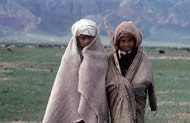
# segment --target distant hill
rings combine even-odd
[[[99,25],[103,35],[106,34],[103,26],[103,17],[107,15],[110,19],[110,23],[113,29],[114,29],[117,24],[124,20],[131,20],[135,22],[142,31],[144,35],[144,39],[148,40],[167,41],[180,41],[190,43],[190,4],[189,0],[128,0],[0,0],[0,37],[16,34],[14,33],[42,33],[44,34],[61,36],[70,34],[70,28],[72,24],[76,21],[81,18],[89,18],[96,21]]]

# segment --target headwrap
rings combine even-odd
[[[125,21],[121,23],[117,26],[117,27],[114,33],[113,38],[113,42],[115,46],[116,49],[118,49],[118,46],[117,46],[119,39],[121,36],[122,35],[126,33],[128,33],[134,36],[136,40],[136,47],[139,47],[141,45],[142,39],[142,34],[132,21]]]
[[[97,27],[96,23],[90,20],[84,19],[82,19],[78,21],[72,26],[72,34],[77,37],[82,34],[84,35],[95,36],[97,33]]]

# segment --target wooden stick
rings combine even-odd
[[[113,36],[113,32],[110,28],[108,22],[108,17],[104,17],[104,25],[107,33],[110,40],[110,43],[112,47],[113,52],[115,50],[114,45],[112,41]]]

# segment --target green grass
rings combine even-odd
[[[190,84],[190,62],[187,60],[154,60],[153,62],[155,73],[155,82],[158,99],[159,109],[157,117],[153,119],[151,116],[150,112],[147,112],[147,123],[153,123],[151,122],[158,123],[189,123],[190,121],[190,117],[189,119],[190,113],[190,89],[189,91]]]
[[[62,54],[64,53],[64,49],[50,48],[12,48],[13,52],[9,52],[6,48],[0,48],[0,121],[15,121],[19,120],[26,121],[41,121],[44,114],[48,99],[55,76],[60,63]],[[160,60],[153,59],[154,74],[155,78],[156,91],[158,98],[159,111],[156,117],[152,118],[149,107],[147,107],[146,119],[146,123],[190,123],[190,89],[189,91],[190,83],[190,60],[170,60],[166,59]],[[181,56],[190,57],[190,54],[183,50],[179,50],[167,48],[163,48],[166,50],[166,54],[160,55],[158,54],[156,49],[152,48],[146,48],[145,51],[147,51],[149,55],[156,57],[165,56]]]
[[[162,60],[153,60],[154,72],[156,89],[158,100],[159,110],[157,116],[154,118],[152,118],[150,111],[147,111],[146,118],[146,122],[149,123],[189,123],[190,121],[190,89],[189,91],[190,83],[190,60],[185,60],[181,59],[175,60],[164,59]],[[157,57],[163,56],[176,57],[186,57],[184,58],[190,57],[190,54],[184,50],[180,50],[164,48],[165,49],[166,53],[162,55],[158,55],[157,51],[154,49],[145,49],[149,54],[149,55]]]
[[[35,49],[13,48],[13,52],[9,52],[5,49],[0,49],[0,64],[8,67],[0,69],[8,72],[2,72],[1,70],[0,77],[0,121],[24,120],[41,120],[45,109],[49,94],[50,94],[52,84],[55,76],[57,72],[58,67],[60,63],[61,57],[64,51],[63,49]],[[2,80],[2,78],[8,78],[8,80]]]

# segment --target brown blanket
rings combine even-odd
[[[118,60],[115,51],[113,51],[109,57],[109,67],[106,86],[107,90],[108,101],[111,114],[111,122],[114,123],[144,123],[144,119],[146,103],[147,96],[149,96],[149,104],[151,108],[151,110],[157,110],[157,106],[155,93],[154,88],[154,82],[151,62],[148,57],[145,53],[140,47],[140,45],[142,41],[142,36],[141,34],[132,22],[122,22],[116,29],[113,40],[114,44],[117,39],[116,39],[118,34],[123,31],[128,32],[134,35],[136,39],[137,43],[138,50],[136,55],[126,74],[126,77],[122,76]],[[114,47],[117,48],[117,46]]]

